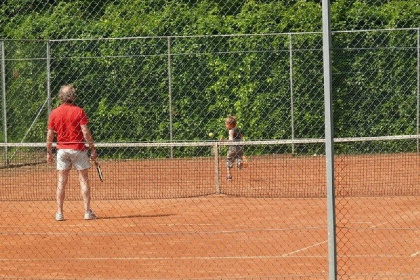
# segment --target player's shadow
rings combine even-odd
[[[135,218],[142,218],[159,217],[164,217],[173,216],[176,214],[135,214],[137,215],[132,215],[114,216],[108,216],[98,217],[98,219],[118,219]]]

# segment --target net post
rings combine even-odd
[[[216,194],[220,194],[220,182],[219,177],[220,179],[219,168],[219,151],[218,153],[219,146],[217,142],[216,142],[213,147],[214,151],[214,155],[215,173],[215,188],[216,186],[215,192]]]

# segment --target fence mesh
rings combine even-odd
[[[12,279],[237,279],[328,279],[331,259],[329,252],[325,143],[322,25],[321,1],[249,1],[235,0],[213,1],[115,1],[33,1],[9,0],[0,2],[0,89],[1,93],[0,140],[0,278]],[[420,10],[417,1],[347,1],[331,1],[331,57],[334,148],[335,226],[337,279],[418,279],[420,263],[419,232],[419,132]],[[87,113],[105,178],[101,183],[93,167],[89,171],[93,210],[100,216],[96,221],[85,221],[77,171],[73,169],[67,186],[63,222],[55,222],[57,173],[55,164],[46,164],[45,138],[48,115],[59,103],[56,97],[60,85],[74,83],[78,94],[76,101]],[[227,152],[230,144],[219,140],[227,137],[223,119],[234,114],[244,135],[245,167],[232,167],[232,180],[227,180]]]

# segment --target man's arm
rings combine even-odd
[[[85,140],[88,144],[91,152],[91,159],[94,160],[98,157],[94,143],[93,137],[87,124],[83,125],[81,125],[82,132]]]
[[[53,162],[52,145],[54,137],[54,131],[52,129],[48,129],[46,139],[47,157],[47,162],[49,163]]]

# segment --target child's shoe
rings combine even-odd
[[[243,167],[243,162],[241,161],[239,162],[238,162],[237,166],[240,171]]]

